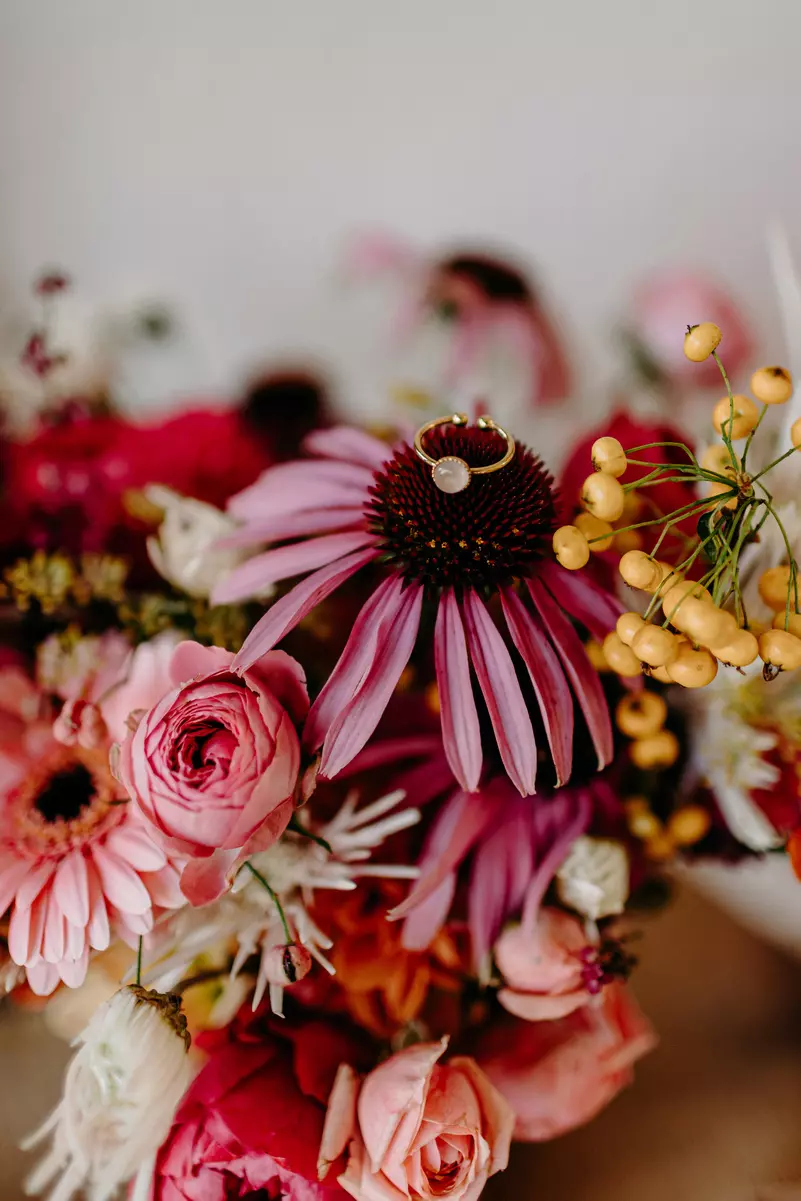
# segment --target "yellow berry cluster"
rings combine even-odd
[[[642,796],[632,796],[623,801],[629,832],[642,842],[645,855],[653,861],[662,863],[672,858],[677,850],[695,845],[703,839],[709,831],[711,820],[709,813],[699,805],[686,805],[673,812],[664,823],[652,811],[646,798]]]
[[[733,393],[717,350],[722,334],[716,325],[707,322],[687,328],[684,353],[695,363],[714,355],[727,388],[727,395],[713,408],[713,426],[723,439],[697,459],[690,447],[675,442],[687,456],[687,462],[644,463],[631,456],[646,446],[625,450],[616,438],[602,437],[592,445],[593,472],[580,489],[585,519],[605,524],[597,533],[577,522],[557,529],[552,544],[558,561],[571,571],[585,566],[591,549],[607,549],[611,522],[619,519],[633,490],[668,482],[703,486],[706,493],[671,513],[627,527],[661,526],[661,534],[651,555],[635,546],[621,554],[618,571],[628,586],[650,595],[643,614],[633,611],[623,614],[603,644],[603,656],[610,669],[627,678],[644,671],[662,682],[702,688],[715,678],[720,664],[743,668],[761,657],[765,679],[801,666],[801,619],[797,565],[787,535],[764,479],[770,470],[801,447],[801,417],[792,425],[791,448],[754,475],[746,469],[750,443],[769,407],[787,402],[794,390],[790,373],[779,366],[763,367],[752,375],[750,388],[762,411],[751,397]],[[764,629],[748,619],[739,578],[739,555],[769,518],[779,526],[787,552],[785,561],[763,573],[759,595],[775,614],[772,628]],[[697,537],[684,539],[692,546],[686,558],[674,566],[656,557],[665,535],[689,518],[697,521]],[[649,467],[649,474],[626,486],[620,480],[630,462]],[[698,581],[685,578],[702,555],[709,567]],[[735,452],[732,441],[748,438],[740,455]],[[651,620],[661,606],[661,622]]]

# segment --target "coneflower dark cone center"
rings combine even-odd
[[[531,573],[533,564],[549,552],[553,532],[557,524],[554,480],[540,460],[528,449],[518,444],[514,460],[499,471],[484,475],[473,475],[467,488],[457,494],[441,492],[432,480],[431,468],[418,457],[411,446],[401,446],[375,477],[365,515],[372,531],[381,538],[383,555],[410,579],[437,588],[451,585],[487,590]],[[469,428],[444,427],[430,432],[424,446],[434,459],[455,455],[474,468],[499,461],[506,448],[505,440],[495,433]]]

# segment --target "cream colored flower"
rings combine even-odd
[[[193,597],[205,599],[219,581],[249,553],[238,548],[217,548],[215,544],[235,529],[236,525],[227,515],[213,506],[193,498],[185,497],[162,485],[151,485],[144,491],[148,501],[163,511],[164,516],[157,536],[150,537],[147,543],[149,556],[157,571],[170,583]]]

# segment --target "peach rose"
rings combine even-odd
[[[347,1167],[337,1181],[356,1201],[399,1201],[403,1198],[427,1199],[447,1198],[472,1201],[480,1195],[489,1176],[506,1168],[514,1119],[511,1109],[471,1058],[457,1057],[442,1065],[438,1062],[447,1047],[447,1040],[411,1046],[393,1055],[361,1081],[349,1065],[342,1065],[330,1097],[320,1151],[319,1174],[322,1180],[333,1162],[348,1148]]]
[[[296,725],[304,719],[309,704],[303,673],[297,662],[281,651],[270,651],[243,674],[231,672],[232,653],[183,641],[171,653],[167,673],[171,687],[143,713],[130,716],[129,729],[120,748],[118,771],[121,780],[157,840],[188,859],[180,884],[188,899],[198,905],[221,895],[235,866],[256,850],[265,850],[283,832],[292,814],[293,796],[300,767],[300,749]]]
[[[517,1021],[488,1031],[476,1050],[476,1059],[485,1073],[516,1113],[514,1138],[525,1141],[546,1141],[587,1123],[633,1080],[632,1065],[655,1046],[655,1034],[624,986],[617,983],[606,986],[599,1002],[579,1008],[560,1020],[533,1023]]]
[[[586,958],[588,947],[582,924],[574,917],[555,909],[541,909],[534,921],[508,927],[499,937],[494,948],[495,960],[506,985],[498,991],[498,999],[509,1012],[528,1021],[554,1020],[563,1017],[586,1004],[591,999]]]

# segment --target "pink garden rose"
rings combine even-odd
[[[542,909],[534,921],[508,927],[497,940],[494,950],[496,963],[505,981],[505,986],[498,991],[498,999],[509,1012],[528,1021],[554,1020],[563,1017],[588,1003],[592,995],[587,986],[587,967],[581,954],[587,950],[587,941],[582,925],[575,917],[555,909]]]
[[[511,1109],[471,1058],[457,1057],[442,1065],[438,1062],[448,1043],[444,1040],[438,1043],[418,1044],[398,1052],[368,1074],[362,1082],[350,1066],[342,1065],[330,1098],[320,1151],[319,1175],[324,1179],[332,1163],[348,1148],[348,1162],[344,1173],[338,1176],[339,1184],[358,1201],[398,1201],[402,1198],[472,1201],[479,1197],[489,1176],[506,1168],[514,1119]]]
[[[621,1089],[632,1083],[634,1063],[655,1046],[655,1034],[624,986],[616,983],[605,988],[600,1003],[583,1006],[560,1020],[537,1022],[517,1021],[490,1029],[476,1049],[476,1059],[485,1073],[515,1112],[514,1138],[524,1141],[547,1141],[588,1122],[614,1098]]]
[[[120,748],[118,775],[159,842],[189,859],[180,883],[187,898],[197,905],[217,898],[225,889],[227,877],[247,855],[270,846],[284,830],[292,814],[293,797],[300,766],[300,746],[296,727],[305,717],[309,703],[300,664],[281,651],[270,651],[240,675],[231,670],[232,653],[183,641],[171,653],[167,668],[168,688],[150,708],[129,718],[129,729]]]

